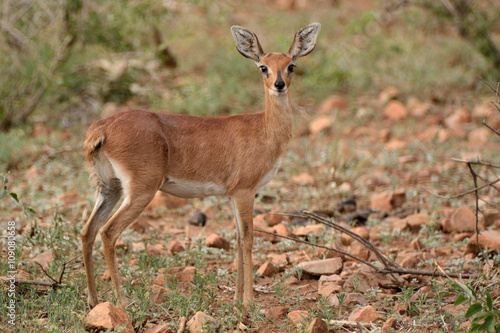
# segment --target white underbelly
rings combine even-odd
[[[259,190],[271,180],[276,174],[281,164],[281,159],[279,159],[276,163],[271,171],[266,174],[259,185]]]
[[[227,195],[227,189],[222,185],[217,184],[210,182],[206,183],[202,183],[193,181],[182,180],[169,178],[161,186],[160,190],[164,192],[178,197],[185,198],[200,198],[210,196],[220,196]]]

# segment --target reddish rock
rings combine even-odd
[[[387,211],[392,209],[401,207],[406,200],[406,195],[405,191],[393,191],[385,193],[381,193],[373,195],[371,199],[371,208],[375,209],[379,209]]]
[[[306,320],[309,315],[309,313],[308,311],[300,310],[296,310],[288,313],[287,317],[294,325],[298,325],[300,323],[306,323]]]
[[[165,286],[167,281],[166,278],[165,274],[160,274],[157,276],[156,277],[154,281],[154,284],[158,286]]]
[[[286,315],[286,314],[289,310],[289,307],[287,306],[276,306],[278,307],[269,308],[271,309],[265,311],[265,315],[267,319],[272,320],[280,318]]]
[[[63,202],[63,205],[66,206],[72,205],[78,203],[80,200],[80,196],[78,192],[72,191],[70,192],[68,192],[61,195],[58,199]]]
[[[352,307],[358,305],[366,305],[367,303],[365,296],[361,293],[354,293],[350,292],[345,294],[345,298],[343,303],[345,306]]]
[[[130,319],[127,314],[125,310],[108,302],[104,302],[106,303],[101,303],[94,307],[84,319],[85,327],[86,330],[94,330],[98,331],[105,330],[113,330],[120,326],[125,328],[119,332],[132,333],[134,332]]]
[[[167,296],[166,298],[165,293],[169,292],[169,290],[160,286],[156,284],[155,284],[151,287],[152,293],[150,300],[153,304],[159,304],[163,303],[167,301]]]
[[[393,121],[399,121],[407,117],[408,115],[408,111],[404,105],[400,102],[396,100],[391,100],[385,107],[383,111],[384,116],[388,118]]]
[[[48,270],[50,262],[54,261],[54,257],[52,253],[50,252],[42,252],[35,257],[29,260],[29,261],[38,263],[44,270]]]
[[[176,240],[171,240],[173,241],[168,242],[166,246],[166,247],[172,254],[176,254],[185,251],[185,247],[184,246],[181,242]]]
[[[408,227],[406,219],[401,219],[397,217],[389,217],[385,220],[392,222],[392,229],[394,230],[398,230],[402,231],[407,229]]]
[[[286,225],[280,223],[280,224],[275,225],[272,227],[272,231],[277,234],[283,236],[289,237],[292,235],[291,233],[286,226]]]
[[[369,305],[362,308],[358,308],[354,309],[352,313],[349,315],[348,319],[349,321],[370,322],[374,322],[382,318],[372,306]]]
[[[343,284],[342,279],[339,274],[334,274],[332,275],[321,275],[318,282],[318,289],[320,289],[324,286],[331,285],[339,285]]]
[[[277,267],[280,268],[284,268],[288,263],[288,259],[289,261],[288,255],[284,253],[276,256],[272,259],[272,263]]]
[[[440,225],[444,232],[448,233],[455,232],[470,232],[475,230],[476,220],[475,214],[472,211],[468,206],[463,206],[454,211],[454,212],[449,219],[444,219],[446,220],[441,221]]]
[[[500,232],[495,230],[490,230],[482,232],[476,238],[475,234],[471,236],[467,244],[467,248],[466,253],[472,253],[476,255],[483,249],[487,248],[491,250],[500,250]],[[478,245],[477,238],[478,238],[479,242],[479,247]]]
[[[260,276],[265,277],[272,276],[277,273],[278,273],[278,270],[271,262],[267,261],[261,266],[260,266],[256,273]]]
[[[188,203],[187,199],[180,198],[164,193],[160,191],[157,191],[153,199],[146,208],[146,210],[150,210],[157,209],[161,207],[165,207],[168,209],[176,209],[181,208],[187,205]]]
[[[298,237],[304,237],[310,235],[308,234],[316,233],[320,234],[323,233],[325,228],[323,224],[309,224],[311,225],[307,225],[300,227],[297,228],[292,231],[293,235],[297,236]]]
[[[351,275],[345,282],[344,285],[344,290],[347,292],[359,292],[364,293],[371,289],[375,288],[379,286],[379,284],[375,276],[370,273],[363,272],[359,272],[356,274]]]
[[[355,185],[358,187],[367,187],[372,188],[380,186],[386,186],[390,184],[391,184],[391,179],[384,174],[384,173],[380,171],[376,171],[371,173],[362,175],[355,180]]]
[[[368,240],[369,240],[369,231],[364,227],[357,227],[350,230],[350,231]],[[342,233],[341,238],[341,242],[342,244],[347,246],[351,244],[354,240],[352,237],[344,233]]]
[[[322,116],[312,121],[309,125],[309,126],[308,130],[311,135],[313,135],[331,128],[333,124],[333,117],[327,116]]]
[[[327,324],[322,318],[316,317],[310,323],[307,329],[307,333],[324,333],[328,332],[328,326]]]
[[[336,110],[347,110],[349,107],[349,102],[341,96],[337,95],[333,95],[329,97],[322,101],[318,109],[318,113],[325,113],[330,112]]]
[[[147,329],[142,333],[175,333],[175,331],[170,328],[166,325],[155,325],[155,326]]]
[[[326,285],[322,285],[318,290],[318,295],[324,296],[325,297],[329,297],[331,294],[336,293],[343,291],[343,287],[339,285],[333,284],[328,284]]]
[[[404,268],[412,269],[417,267],[417,265],[421,262],[425,260],[422,253],[420,252],[416,252],[418,253],[410,253],[403,255],[402,256],[398,258],[397,262]]]
[[[280,212],[275,211],[264,215],[264,220],[267,224],[267,225],[272,227],[282,223],[284,222],[288,223],[290,222],[290,218],[288,216],[284,215]]]
[[[302,268],[304,272],[310,275],[316,276],[337,274],[341,272],[343,267],[343,263],[341,258],[331,258],[333,259],[318,260],[303,262],[298,265],[298,267]]]
[[[230,242],[221,236],[215,233],[213,233],[206,238],[205,243],[206,246],[209,247],[227,250],[231,249],[230,248]]]
[[[426,225],[431,221],[431,217],[428,214],[424,213],[421,213],[417,214],[413,214],[406,217],[406,222],[408,226],[411,231],[417,233],[422,227],[422,226]]]
[[[166,251],[163,248],[162,244],[155,244],[155,245],[148,243],[146,249],[147,253],[150,255],[162,255],[162,256],[166,255]]]
[[[370,255],[370,252],[367,247],[366,247],[362,244],[358,242],[353,242],[349,248],[349,250],[350,254],[355,256],[359,258],[364,260],[368,260]]]
[[[203,325],[207,323],[215,323],[214,318],[200,311],[199,311],[187,322],[186,327],[187,328],[189,333],[200,333],[204,332]]]
[[[302,173],[297,175],[296,175],[291,178],[292,182],[302,185],[310,185],[314,183],[315,181],[314,177],[311,174],[307,173]]]
[[[187,267],[174,267],[169,270],[170,275],[171,274],[175,274],[176,275],[179,282],[189,282],[193,281],[196,270],[197,269],[193,266],[189,266]]]
[[[382,330],[383,332],[387,332],[392,331],[390,330],[396,327],[397,322],[396,318],[392,317],[391,317],[389,318],[388,318],[384,324],[383,323]]]
[[[407,142],[402,140],[396,139],[392,139],[385,144],[384,147],[387,150],[395,150],[405,148],[408,144]]]
[[[412,250],[422,251],[423,247],[422,243],[421,243],[419,238],[417,238],[413,240],[410,242],[409,248]]]
[[[397,302],[394,307],[393,312],[393,313],[401,315],[403,315],[407,312],[409,308],[407,304],[405,304]]]

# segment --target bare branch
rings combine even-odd
[[[484,188],[500,182],[500,178],[496,180],[479,187],[460,193],[454,196],[444,196],[434,193],[424,186],[421,187],[424,188],[424,189],[434,196],[439,198],[448,200],[453,199],[459,198],[477,191],[484,189]]]
[[[477,165],[482,165],[495,168],[500,168],[500,165],[490,163],[482,161],[478,159],[477,161],[465,160],[460,159],[456,158],[452,158],[452,160],[457,162],[470,164]]]

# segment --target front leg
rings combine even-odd
[[[246,306],[253,302],[253,269],[252,258],[253,236],[253,208],[255,195],[255,191],[241,191],[236,193],[232,196],[233,200],[233,207],[235,214],[238,244],[238,265],[236,287],[235,300],[243,300],[243,304]]]

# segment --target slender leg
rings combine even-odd
[[[243,257],[242,234],[242,223],[240,217],[239,212],[236,206],[235,200],[232,197],[231,201],[235,218],[237,235],[237,251],[238,251],[237,255],[238,261],[237,273],[236,286],[235,297],[235,301],[239,301],[243,300],[243,270],[244,272],[243,265]]]
[[[145,192],[137,191],[138,195],[131,194],[130,196],[127,195],[119,209],[103,227],[101,231],[101,236],[103,244],[104,255],[109,269],[115,295],[122,305],[125,306],[125,299],[121,297],[118,267],[116,263],[115,252],[115,245],[117,240],[120,235],[130,224],[136,220],[152,199],[156,191],[156,187],[154,190]]]
[[[255,193],[254,191],[240,191],[233,195],[239,218],[239,229],[238,259],[237,288],[235,298],[241,297],[241,291],[239,295],[238,292],[242,284],[243,292],[243,302],[245,306],[253,301],[253,271],[252,258],[253,236],[253,209]]]
[[[94,274],[94,266],[92,253],[95,240],[98,231],[110,216],[112,210],[121,197],[121,188],[119,187],[110,188],[100,187],[98,192],[95,206],[86,224],[82,230],[81,233],[83,256],[88,290],[88,303],[90,308],[95,307],[98,303],[98,299]]]

